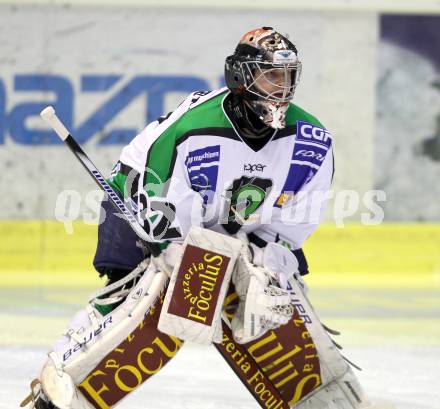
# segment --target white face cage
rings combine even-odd
[[[245,81],[246,90],[251,93],[265,100],[277,103],[285,103],[290,101],[293,97],[295,89],[299,82],[302,66],[300,61],[294,63],[284,64],[278,64],[254,61],[249,61],[240,63],[243,77]]]

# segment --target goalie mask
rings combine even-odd
[[[225,79],[227,87],[235,94],[242,96],[247,107],[256,114],[265,125],[276,129],[285,128],[285,115],[299,80],[301,69],[301,63],[298,59],[296,47],[285,37],[270,27],[264,27],[247,32],[241,39],[233,55],[227,57],[225,64]]]

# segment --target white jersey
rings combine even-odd
[[[225,112],[224,101],[230,92],[224,88],[208,93],[193,93],[170,115],[150,124],[123,149],[120,160],[109,181],[127,200],[131,200],[134,209],[152,224],[157,238],[182,240],[193,223],[226,234],[235,234],[240,230],[248,233],[252,232],[265,241],[281,241],[293,249],[299,248],[322,219],[333,174],[332,140],[330,135],[317,119],[291,103],[286,114],[286,128],[274,131],[270,140],[260,150],[254,150],[246,143]],[[165,213],[167,224],[162,218]]]

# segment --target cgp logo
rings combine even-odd
[[[297,129],[298,141],[307,142],[313,142],[323,146],[328,147],[331,145],[331,135],[326,129],[306,123],[307,122],[297,121]]]
[[[17,74],[12,79],[11,84],[0,78],[0,145],[4,144],[8,136],[14,143],[28,145],[53,145],[62,143],[52,130],[42,128],[39,116],[40,111],[48,105],[52,104],[62,120],[75,136],[79,143],[86,142],[96,135],[99,135],[98,145],[127,144],[140,130],[135,126],[119,127],[112,124],[112,120],[118,115],[124,112],[128,106],[139,99],[145,102],[145,117],[141,119],[146,124],[156,119],[165,113],[165,99],[171,94],[180,93],[184,95],[197,90],[205,90],[213,88],[202,77],[190,76],[141,75],[129,78],[122,75],[82,75],[78,81],[61,75],[37,74]],[[90,113],[78,124],[76,118],[85,114],[84,104],[87,100],[94,102],[86,104]]]

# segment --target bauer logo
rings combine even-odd
[[[63,354],[63,363],[70,359],[74,356],[76,356],[79,351],[83,352],[86,348],[91,346],[97,339],[98,335],[107,329],[113,322],[113,317],[109,316],[101,323],[99,325],[97,329],[86,332],[82,339],[82,342],[77,342],[71,347],[66,350]]]
[[[229,257],[188,244],[186,247],[179,270],[171,299],[172,301],[168,308],[168,313],[200,323],[211,327],[220,291],[230,259]]]

